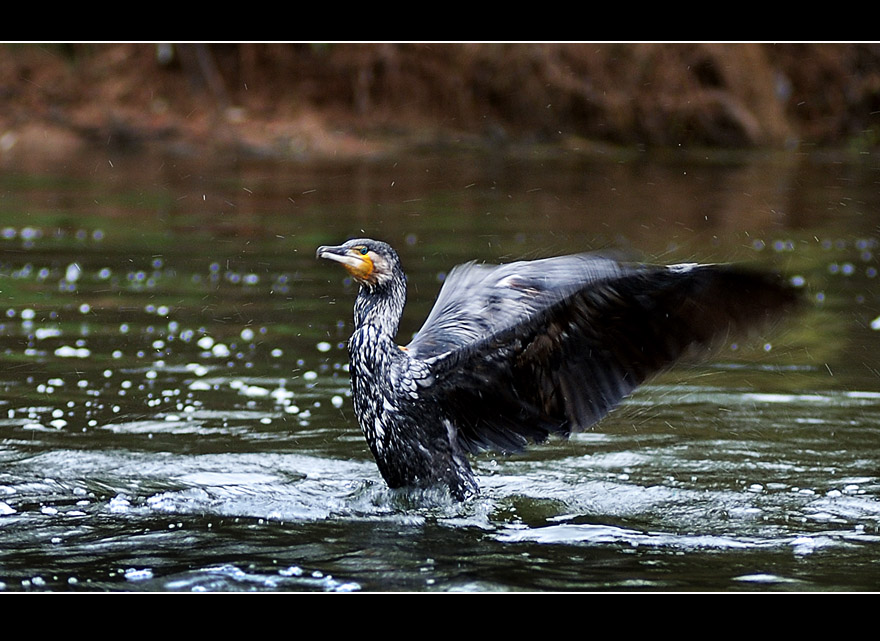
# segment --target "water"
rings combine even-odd
[[[440,154],[313,165],[100,154],[66,165],[0,172],[0,585],[5,591],[429,590],[876,590],[880,585],[880,425],[878,263],[878,166],[874,156],[603,157],[559,152],[536,155]],[[663,262],[733,260],[779,268],[800,280],[811,306],[798,320],[771,336],[725,348],[712,362],[685,365],[650,382],[594,430],[508,457],[488,454],[474,459],[484,494],[460,506],[440,492],[393,492],[384,487],[351,412],[345,348],[355,290],[339,268],[314,259],[315,246],[362,235],[384,238],[398,247],[410,280],[410,298],[401,332],[404,338],[420,326],[448,268],[467,259],[498,261],[614,246]]]

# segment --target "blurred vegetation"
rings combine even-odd
[[[650,147],[789,148],[803,146],[872,149],[880,138],[880,44],[640,44],[604,43],[502,44],[304,44],[92,44],[4,45],[0,51],[0,155],[16,146],[60,152],[86,144],[131,148],[156,142],[187,150],[206,144],[275,156],[362,154],[383,150],[390,144],[485,144],[530,143],[605,144]]]

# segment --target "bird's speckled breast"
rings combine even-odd
[[[460,497],[476,491],[476,484],[468,463],[455,442],[455,427],[444,416],[429,392],[433,378],[427,365],[411,358],[393,342],[370,324],[357,327],[351,338],[349,348],[351,361],[350,372],[354,407],[362,430],[384,478],[390,487],[419,486],[426,487],[440,483],[448,485],[453,494]]]

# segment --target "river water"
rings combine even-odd
[[[880,166],[875,155],[803,153],[709,157],[695,153],[656,155],[524,149],[495,153],[428,153],[390,159],[315,163],[103,153],[25,170],[8,162],[0,171],[0,584],[4,591],[142,591],[875,590],[880,588],[880,289],[877,276],[880,227]],[[409,276],[410,298],[401,332],[402,343],[420,326],[447,270],[464,260],[502,261],[614,246],[654,262],[739,261],[782,270],[803,286],[807,309],[774,334],[726,347],[709,362],[684,364],[649,382],[590,432],[538,446],[516,456],[482,455],[473,460],[484,493],[460,506],[440,492],[389,491],[382,482],[351,412],[345,348],[355,290],[338,266],[314,259],[315,248],[365,234],[396,245]]]

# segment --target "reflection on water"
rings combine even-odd
[[[0,588],[18,590],[384,590],[875,589],[880,586],[879,363],[880,309],[877,285],[877,167],[862,162],[806,156],[718,159],[582,158],[560,154],[530,157],[438,156],[327,165],[232,163],[210,167],[183,159],[93,158],[39,175],[0,173]],[[594,430],[511,457],[483,455],[474,462],[485,493],[460,506],[440,492],[392,492],[383,485],[350,410],[346,351],[354,288],[314,258],[314,248],[356,235],[383,237],[399,247],[412,291],[401,332],[419,328],[446,271],[466,259],[494,261],[613,246],[659,261],[738,260],[783,269],[802,283],[811,308],[791,327],[753,344],[729,344],[713,363],[684,366],[651,382]]]

